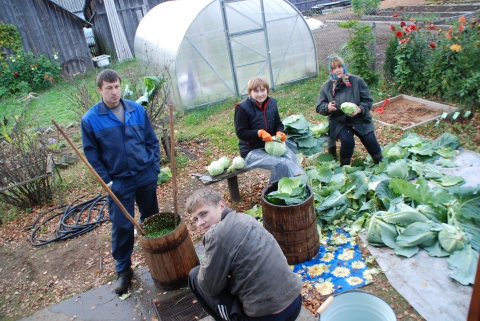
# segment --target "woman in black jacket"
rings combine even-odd
[[[382,161],[382,154],[380,146],[374,132],[375,128],[370,112],[373,104],[373,100],[368,87],[364,80],[357,76],[348,74],[346,66],[342,58],[335,56],[330,59],[329,65],[330,69],[330,79],[321,86],[316,106],[316,111],[320,114],[328,116],[330,128],[330,135],[331,139],[335,140],[339,139],[341,143],[340,152],[340,161],[341,165],[350,165],[355,145],[354,134],[359,138],[376,164]],[[340,105],[345,102],[354,103],[356,106],[356,111],[348,117],[341,109]],[[329,152],[336,157],[336,151],[335,146],[329,148]]]
[[[237,136],[239,140],[239,148],[241,157],[245,158],[246,168],[263,168],[271,170],[270,182],[281,179],[283,177],[289,177],[303,174],[304,172],[295,155],[289,148],[282,157],[273,156],[266,153],[264,149],[266,142],[272,141],[272,136],[280,136],[283,143],[287,138],[284,132],[284,127],[279,114],[276,100],[268,96],[269,92],[269,84],[263,77],[252,77],[248,83],[248,97],[239,103],[235,105],[234,123]]]

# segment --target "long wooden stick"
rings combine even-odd
[[[173,106],[169,104],[169,109],[170,115],[169,113],[170,131],[170,140],[171,146],[170,150],[172,169],[172,177],[173,195],[174,209],[175,223],[178,213],[177,196],[176,175],[175,153],[175,149],[174,144],[175,144],[174,135],[173,113]]]
[[[479,321],[480,319],[480,257],[477,266],[477,268],[475,282],[473,286],[473,288],[471,300],[468,314],[467,321]]]
[[[67,135],[62,129],[56,122],[56,121],[52,119],[52,122],[78,155],[91,171],[109,195],[114,201],[134,226],[141,235],[144,236],[146,235],[141,227],[133,218],[124,207],[115,195],[98,174],[85,157],[78,149],[73,143]]]

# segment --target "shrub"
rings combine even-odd
[[[398,45],[394,55],[396,60],[394,70],[395,80],[399,86],[399,90],[407,90],[416,93],[424,92],[428,81],[424,76],[429,60],[433,53],[430,43],[436,39],[429,29],[420,28],[413,22],[406,23],[401,21],[400,26],[391,26],[395,36],[398,40]]]
[[[45,147],[56,142],[42,134],[28,132],[25,127],[25,123],[18,118],[15,129],[10,136],[6,135],[6,141],[2,142],[2,147],[0,150],[0,189],[9,188],[0,192],[0,199],[11,205],[24,209],[31,208],[35,205],[40,204],[45,204],[51,200],[53,193],[53,189],[50,183],[50,178],[45,176],[47,167],[47,157],[51,150]]]
[[[348,30],[350,35],[350,39],[347,43],[347,47],[349,48],[351,53],[350,60],[346,59],[348,63],[350,72],[363,78],[368,85],[375,85],[378,80],[378,74],[374,68],[374,55],[372,55],[370,47],[375,38],[372,33],[372,27],[364,23],[361,23],[357,20],[352,20],[339,23],[338,26]]]
[[[385,59],[383,67],[383,75],[386,80],[391,80],[395,77],[394,76],[396,64],[396,51],[398,47],[398,41],[395,35],[393,35],[388,39],[388,43],[387,46],[385,50]]]
[[[7,88],[6,92],[10,95],[23,94],[33,89],[34,90],[51,87],[53,82],[58,80],[61,75],[61,68],[59,63],[53,60],[48,59],[46,56],[42,55],[37,56],[30,52],[18,52],[7,57],[4,64],[0,64],[0,88]]]
[[[478,89],[478,84],[480,81],[480,25],[474,20],[469,21],[464,17],[460,17],[458,21],[445,33],[441,32],[437,40],[430,45],[434,48],[431,59],[425,73],[428,80],[426,91],[430,94],[439,94],[445,99],[451,101],[468,108],[479,105],[480,99],[480,93]]]
[[[369,15],[377,13],[381,0],[352,0],[351,3],[354,14],[358,16],[361,16],[365,14]]]

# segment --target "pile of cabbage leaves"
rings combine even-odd
[[[406,133],[399,142],[386,145],[383,151],[384,159],[379,165],[374,164],[369,155],[365,161],[357,160],[350,166],[340,167],[336,161],[326,161],[322,154],[308,158],[314,164],[305,168],[309,183],[313,190],[318,223],[323,227],[346,224],[352,236],[361,231],[366,231],[367,241],[373,246],[387,246],[393,249],[395,254],[407,257],[413,256],[421,249],[426,250],[431,257],[448,257],[449,268],[457,270],[448,276],[464,285],[473,284],[479,255],[480,243],[480,184],[476,187],[460,187],[465,182],[462,177],[448,176],[437,170],[433,163],[446,167],[455,166],[450,159],[459,154],[459,139],[453,135],[446,133],[432,141],[412,133]]]

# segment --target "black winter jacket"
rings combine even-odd
[[[265,144],[263,140],[258,137],[258,130],[263,129],[273,136],[279,131],[284,132],[284,126],[280,119],[276,99],[268,97],[261,106],[256,100],[248,97],[236,105],[235,110],[234,123],[236,134],[239,139],[239,147],[241,156],[245,158],[248,153],[255,149],[264,148]]]

